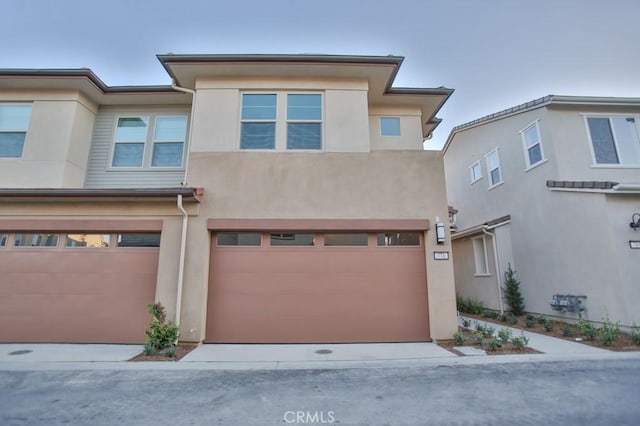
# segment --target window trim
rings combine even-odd
[[[385,137],[397,138],[402,136],[401,125],[401,117],[399,116],[380,116],[378,122],[379,120],[380,136],[383,137],[387,138]],[[388,135],[389,134],[384,134],[382,128],[382,120],[385,119],[397,119],[398,121],[398,134]]]
[[[173,115],[159,115],[153,116],[153,133],[150,140],[151,148],[148,168],[155,170],[182,170],[185,166],[185,162],[186,150],[189,121],[189,117],[186,115],[175,114]],[[184,136],[182,141],[156,141],[156,129],[158,118],[184,118],[185,120]],[[182,151],[181,162],[179,166],[153,166],[153,156],[156,144],[169,143],[181,143],[183,144]]]
[[[487,175],[489,184],[488,191],[503,184],[504,183],[504,179],[500,163],[499,148],[500,147],[496,147],[485,155],[485,163],[487,170]],[[500,181],[494,183],[492,182],[491,171],[496,169],[490,169],[489,167],[488,160],[489,156],[494,153],[496,154],[497,164],[497,168],[499,171],[500,177]]]
[[[542,138],[541,131],[539,123],[541,119],[538,119],[523,128],[519,131],[521,138],[525,160],[525,171],[528,171],[541,165],[547,162],[549,160],[545,157],[544,148],[542,142]],[[537,143],[529,147],[527,146],[526,137],[525,135],[526,131],[535,126],[537,132],[538,138]],[[531,164],[529,154],[529,149],[534,148],[532,147],[538,145],[540,149],[541,159],[535,163]]]
[[[321,90],[245,90],[240,90],[240,98],[238,109],[237,151],[242,152],[276,152],[281,153],[312,152],[314,153],[325,152],[325,129],[326,117],[325,92]],[[320,149],[287,149],[288,141],[287,127],[290,122],[293,123],[320,123],[321,131]],[[259,120],[255,119],[247,120],[242,119],[243,95],[247,95],[256,94],[269,94],[276,95],[276,118],[273,120]],[[252,149],[241,148],[242,138],[242,123],[246,122],[267,123],[274,123],[275,127],[274,144],[274,148],[270,149],[262,148],[256,149]],[[289,120],[287,115],[288,109],[287,94],[314,95],[320,95],[321,120]]]
[[[623,169],[636,169],[640,168],[640,163],[634,164],[610,163],[597,163],[592,137],[588,122],[588,118],[592,117],[597,118],[608,118],[614,141],[614,146],[619,160],[619,152],[618,141],[611,123],[610,119],[617,117],[626,117],[635,119],[636,126],[636,132],[640,138],[640,114],[634,113],[579,113],[583,118],[585,130],[587,136],[586,140],[589,146],[591,157],[591,163],[590,168],[600,168]]]
[[[490,273],[489,266],[488,257],[486,245],[486,239],[484,235],[479,236],[471,238],[472,244],[473,253],[474,261],[474,277],[488,277],[493,275]],[[483,252],[484,256],[484,272],[478,270],[477,258],[476,253],[476,241],[482,241]]]
[[[470,176],[471,180],[470,184],[472,185],[477,182],[483,179],[484,177],[481,165],[481,160],[477,160],[469,166]],[[479,167],[479,177],[474,180],[474,174],[473,170],[476,165]]]
[[[33,111],[33,102],[7,102],[1,101],[0,105],[15,106],[30,106],[31,108],[29,115],[29,119],[26,128],[23,130],[0,130],[0,133],[24,133],[25,137],[20,156],[16,157],[8,157],[0,156],[0,161],[9,160],[21,160],[24,156],[24,152],[25,146],[27,142],[27,137],[29,129],[31,122],[31,118]]]

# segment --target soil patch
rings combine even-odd
[[[532,327],[527,327],[526,320],[526,315],[521,317],[517,317],[517,324],[512,324],[494,319],[486,318],[479,315],[463,313],[462,316],[502,326],[517,328],[536,333],[559,338],[569,341],[576,342],[614,351],[640,351],[640,345],[634,344],[629,334],[620,331],[618,340],[612,342],[612,344],[607,346],[603,345],[597,340],[587,340],[576,325],[549,319],[548,320],[553,326],[552,331],[547,331],[543,325],[537,320],[538,316],[535,316],[536,319]],[[471,326],[473,329],[473,320]]]
[[[169,357],[163,354],[159,353],[152,355],[148,356],[141,353],[130,359],[129,361],[137,362],[144,361],[158,361],[162,362],[171,361],[177,361],[181,359],[193,350],[198,347],[198,343],[177,343],[175,357]]]

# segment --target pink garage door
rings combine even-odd
[[[0,249],[0,342],[114,343],[141,343],[145,341],[144,328],[150,319],[145,306],[154,301],[159,249],[143,245],[156,245],[149,236],[133,235],[124,236],[121,248],[116,241],[121,236],[113,234],[106,238],[92,235],[70,235],[68,243],[66,234],[6,234],[8,238]],[[102,244],[110,247],[98,247]]]
[[[427,290],[424,249],[420,233],[293,233],[225,233],[213,234],[212,242],[206,334],[206,342],[231,343],[323,343],[356,342],[404,342],[429,340]]]

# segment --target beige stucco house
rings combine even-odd
[[[168,55],[157,56],[174,83],[170,86],[109,87],[89,70],[0,70],[0,342],[141,342],[148,317],[145,305],[157,300],[167,308],[169,319],[179,322],[181,340],[194,342],[279,343],[324,342],[400,342],[449,338],[456,329],[453,265],[445,254],[451,250],[448,232],[436,239],[435,228],[448,218],[442,153],[422,150],[422,143],[440,121],[434,116],[453,91],[449,89],[396,88],[391,85],[402,62],[402,57],[301,55]]]
[[[517,272],[527,311],[571,319],[582,317],[595,322],[607,318],[624,326],[640,324],[640,285],[640,231],[629,225],[640,220],[640,98],[615,98],[548,96],[456,127],[452,131],[443,149],[449,202],[457,212],[451,215],[456,289],[461,296],[481,299],[489,308],[503,309],[500,291],[504,272],[510,263]]]

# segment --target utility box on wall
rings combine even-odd
[[[576,312],[580,315],[585,310],[584,303],[587,296],[581,295],[576,295],[566,294],[568,295],[554,294],[550,302],[551,308],[556,311],[571,312]]]

